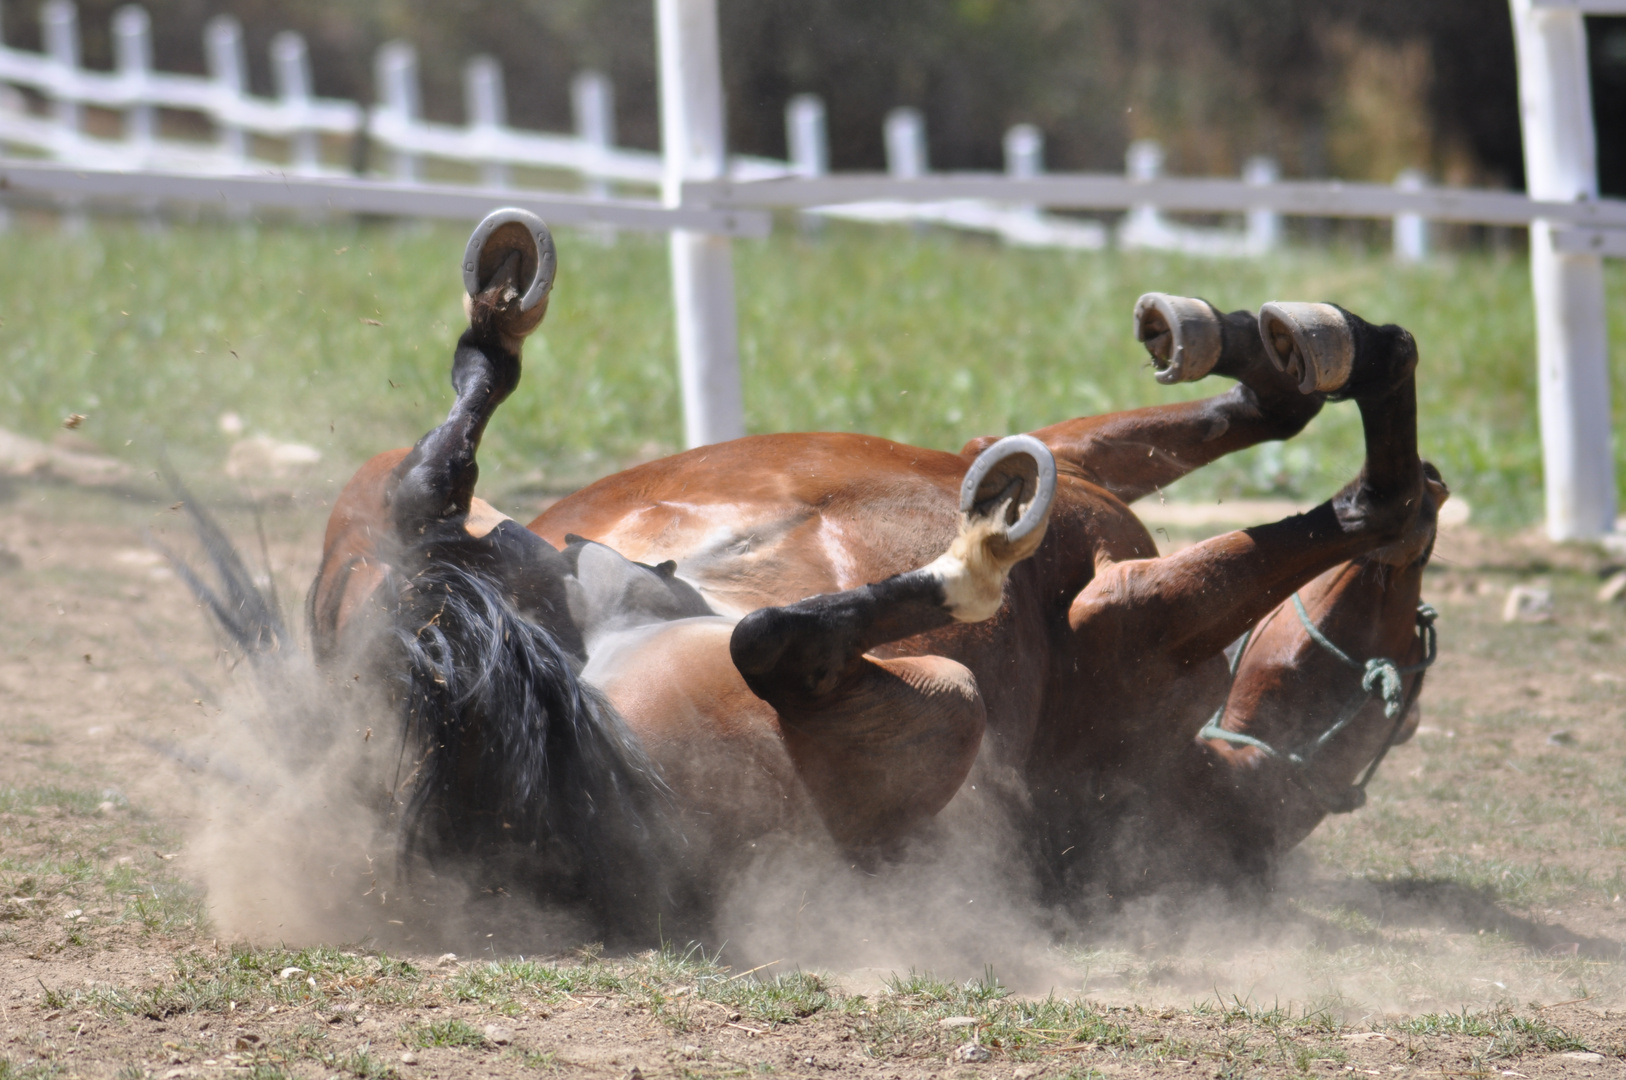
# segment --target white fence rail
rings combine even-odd
[[[114,16],[115,71],[88,71],[81,65],[76,11],[71,0],[49,0],[41,9],[43,54],[0,45],[0,143],[48,155],[52,162],[0,162],[0,189],[57,201],[69,209],[86,200],[121,199],[149,209],[163,200],[421,216],[477,217],[498,201],[526,206],[553,220],[669,230],[688,443],[705,444],[742,432],[729,235],[764,235],[774,207],[867,222],[914,221],[993,233],[1013,244],[1094,249],[1109,243],[1233,257],[1260,254],[1279,245],[1284,215],[1390,219],[1398,260],[1427,257],[1430,220],[1530,227],[1549,535],[1559,540],[1597,536],[1613,529],[1615,501],[1601,256],[1626,256],[1626,202],[1598,199],[1583,15],[1626,14],[1626,0],[1512,0],[1530,194],[1428,187],[1421,173],[1403,172],[1394,186],[1281,180],[1274,161],[1253,158],[1240,179],[1167,179],[1156,144],[1131,145],[1125,175],[1044,173],[1042,133],[1023,124],[1006,133],[1006,174],[933,174],[923,118],[915,110],[894,110],[884,127],[889,173],[830,175],[823,104],[804,94],[787,106],[788,162],[725,155],[715,0],[655,0],[659,33],[664,155],[615,146],[612,87],[600,74],[582,73],[571,84],[577,131],[569,135],[520,130],[508,125],[501,70],[491,58],[474,57],[465,68],[465,125],[423,119],[413,48],[392,42],[376,56],[377,107],[314,96],[305,42],[286,32],[271,43],[276,98],[248,94],[241,27],[228,16],[215,17],[205,31],[209,78],[154,71],[147,14],[129,5]],[[324,161],[326,142],[375,143],[388,163],[388,179],[357,177]],[[575,174],[585,190],[580,196],[514,188],[516,168]],[[214,130],[213,140],[166,138],[159,109],[200,114]],[[478,184],[425,183],[426,159],[473,167]],[[1243,228],[1199,228],[1168,219],[1168,213],[1241,215]],[[117,138],[86,131],[86,106],[123,114]],[[1050,214],[1052,210],[1124,212],[1113,235],[1102,222]],[[28,88],[50,106],[46,116],[28,108],[14,87]],[[285,145],[281,161],[254,156],[266,139]],[[619,188],[661,190],[661,200],[620,198]]]

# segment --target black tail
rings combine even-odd
[[[397,776],[376,778],[389,790],[404,868],[421,861],[479,884],[578,908],[612,938],[652,939],[663,914],[669,925],[691,906],[680,883],[683,841],[669,814],[667,791],[658,771],[607,699],[577,677],[576,664],[546,627],[517,611],[496,569],[453,539],[393,553],[394,572],[377,594],[375,614],[383,619],[360,656],[347,651],[344,670],[369,671],[398,713],[402,744]],[[171,489],[185,505],[217,585],[169,548],[151,540],[265,684],[265,700],[286,703],[265,720],[280,728],[265,735],[293,768],[317,765],[351,706],[314,677],[301,693],[289,694],[294,668],[317,672],[290,636],[273,592],[261,589],[232,540],[164,465]]]
[[[209,610],[215,622],[237,648],[256,663],[294,649],[274,591],[270,586],[262,593],[238,551],[219,524],[201,508],[167,460],[162,458],[159,465],[165,481],[190,518],[202,547],[220,582],[218,591],[209,585],[175,552],[149,534],[148,541],[168,561],[176,574]]]
[[[404,717],[410,793],[402,798],[403,850],[438,864],[453,862],[487,880],[518,884],[543,900],[584,905],[609,931],[641,936],[654,932],[657,914],[672,909],[671,871],[681,842],[669,825],[666,788],[653,764],[606,698],[577,678],[575,665],[546,627],[519,614],[496,576],[482,571],[479,558],[457,558],[455,541],[424,546],[397,562],[417,569],[391,578],[391,639],[380,651],[380,673],[392,683]]]

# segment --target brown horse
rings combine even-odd
[[[540,222],[510,210],[477,229],[464,264],[471,322],[455,348],[451,415],[410,449],[383,453],[359,469],[334,508],[309,606],[319,660],[386,684],[405,715],[404,832],[425,855],[505,866],[547,897],[582,900],[607,918],[636,896],[635,931],[658,909],[705,902],[694,883],[771,829],[821,834],[860,858],[883,859],[977,780],[1001,794],[1053,899],[1068,901],[1179,882],[1227,882],[1262,874],[1329,812],[1354,809],[1376,760],[1410,734],[1429,634],[1418,629],[1419,592],[1445,487],[1417,453],[1413,337],[1327,304],[1268,304],[1258,313],[1221,313],[1202,301],[1150,293],[1136,308],[1136,329],[1164,383],[1221,375],[1237,385],[1206,400],[1065,421],[1013,439],[976,438],[956,454],[852,434],[756,435],[638,466],[576,491],[523,528],[474,496],[477,448],[487,420],[519,381],[522,338],[541,322],[552,277],[553,246]],[[1353,400],[1365,424],[1366,464],[1345,489],[1304,515],[1220,536],[1162,557],[1130,504],[1228,452],[1297,434],[1328,401]]]

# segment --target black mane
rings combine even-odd
[[[655,913],[672,905],[668,880],[680,841],[671,829],[668,792],[657,769],[606,698],[578,677],[576,662],[546,625],[520,614],[498,575],[481,563],[478,540],[426,540],[392,561],[398,568],[377,594],[388,605],[389,632],[379,645],[374,669],[388,682],[403,719],[401,838],[404,855],[438,865],[452,863],[493,883],[518,887],[541,900],[583,905],[611,931],[652,930]]]

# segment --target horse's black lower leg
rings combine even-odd
[[[1012,566],[1034,553],[1043,537],[1054,490],[1055,465],[1048,450],[1032,436],[1014,436],[998,442],[975,461],[962,488],[962,528],[946,553],[928,566],[869,585],[750,613],[735,626],[730,645],[733,661],[753,692],[771,703],[807,706],[834,693],[861,669],[863,654],[872,648],[961,621],[979,621],[992,617],[1002,605],[1004,584]]]
[[[1399,537],[1415,519],[1422,503],[1424,473],[1417,449],[1417,419],[1415,379],[1418,352],[1411,333],[1396,325],[1376,326],[1343,309],[1329,304],[1266,304],[1261,310],[1261,338],[1273,363],[1298,382],[1302,391],[1356,401],[1361,413],[1367,453],[1361,474],[1332,500],[1340,523],[1346,531]]]
[[[423,436],[397,468],[397,482],[390,496],[391,515],[402,540],[420,536],[434,523],[466,518],[479,474],[476,455],[485,427],[498,406],[510,395],[520,379],[520,355],[506,346],[495,324],[495,303],[478,303],[488,298],[499,301],[502,290],[511,288],[511,282],[497,282],[476,302],[469,327],[462,335],[453,356],[452,381],[457,397],[444,423]]]
[[[1247,310],[1223,314],[1206,301],[1157,293],[1144,295],[1135,308],[1135,331],[1151,357],[1159,382],[1189,382],[1216,375],[1236,380],[1239,385],[1207,399],[1079,418],[1034,432],[1060,456],[1128,503],[1135,501],[1224,456],[1269,441],[1293,438],[1320,411],[1327,395],[1301,393],[1296,382],[1272,363],[1260,337],[1256,316]]]

